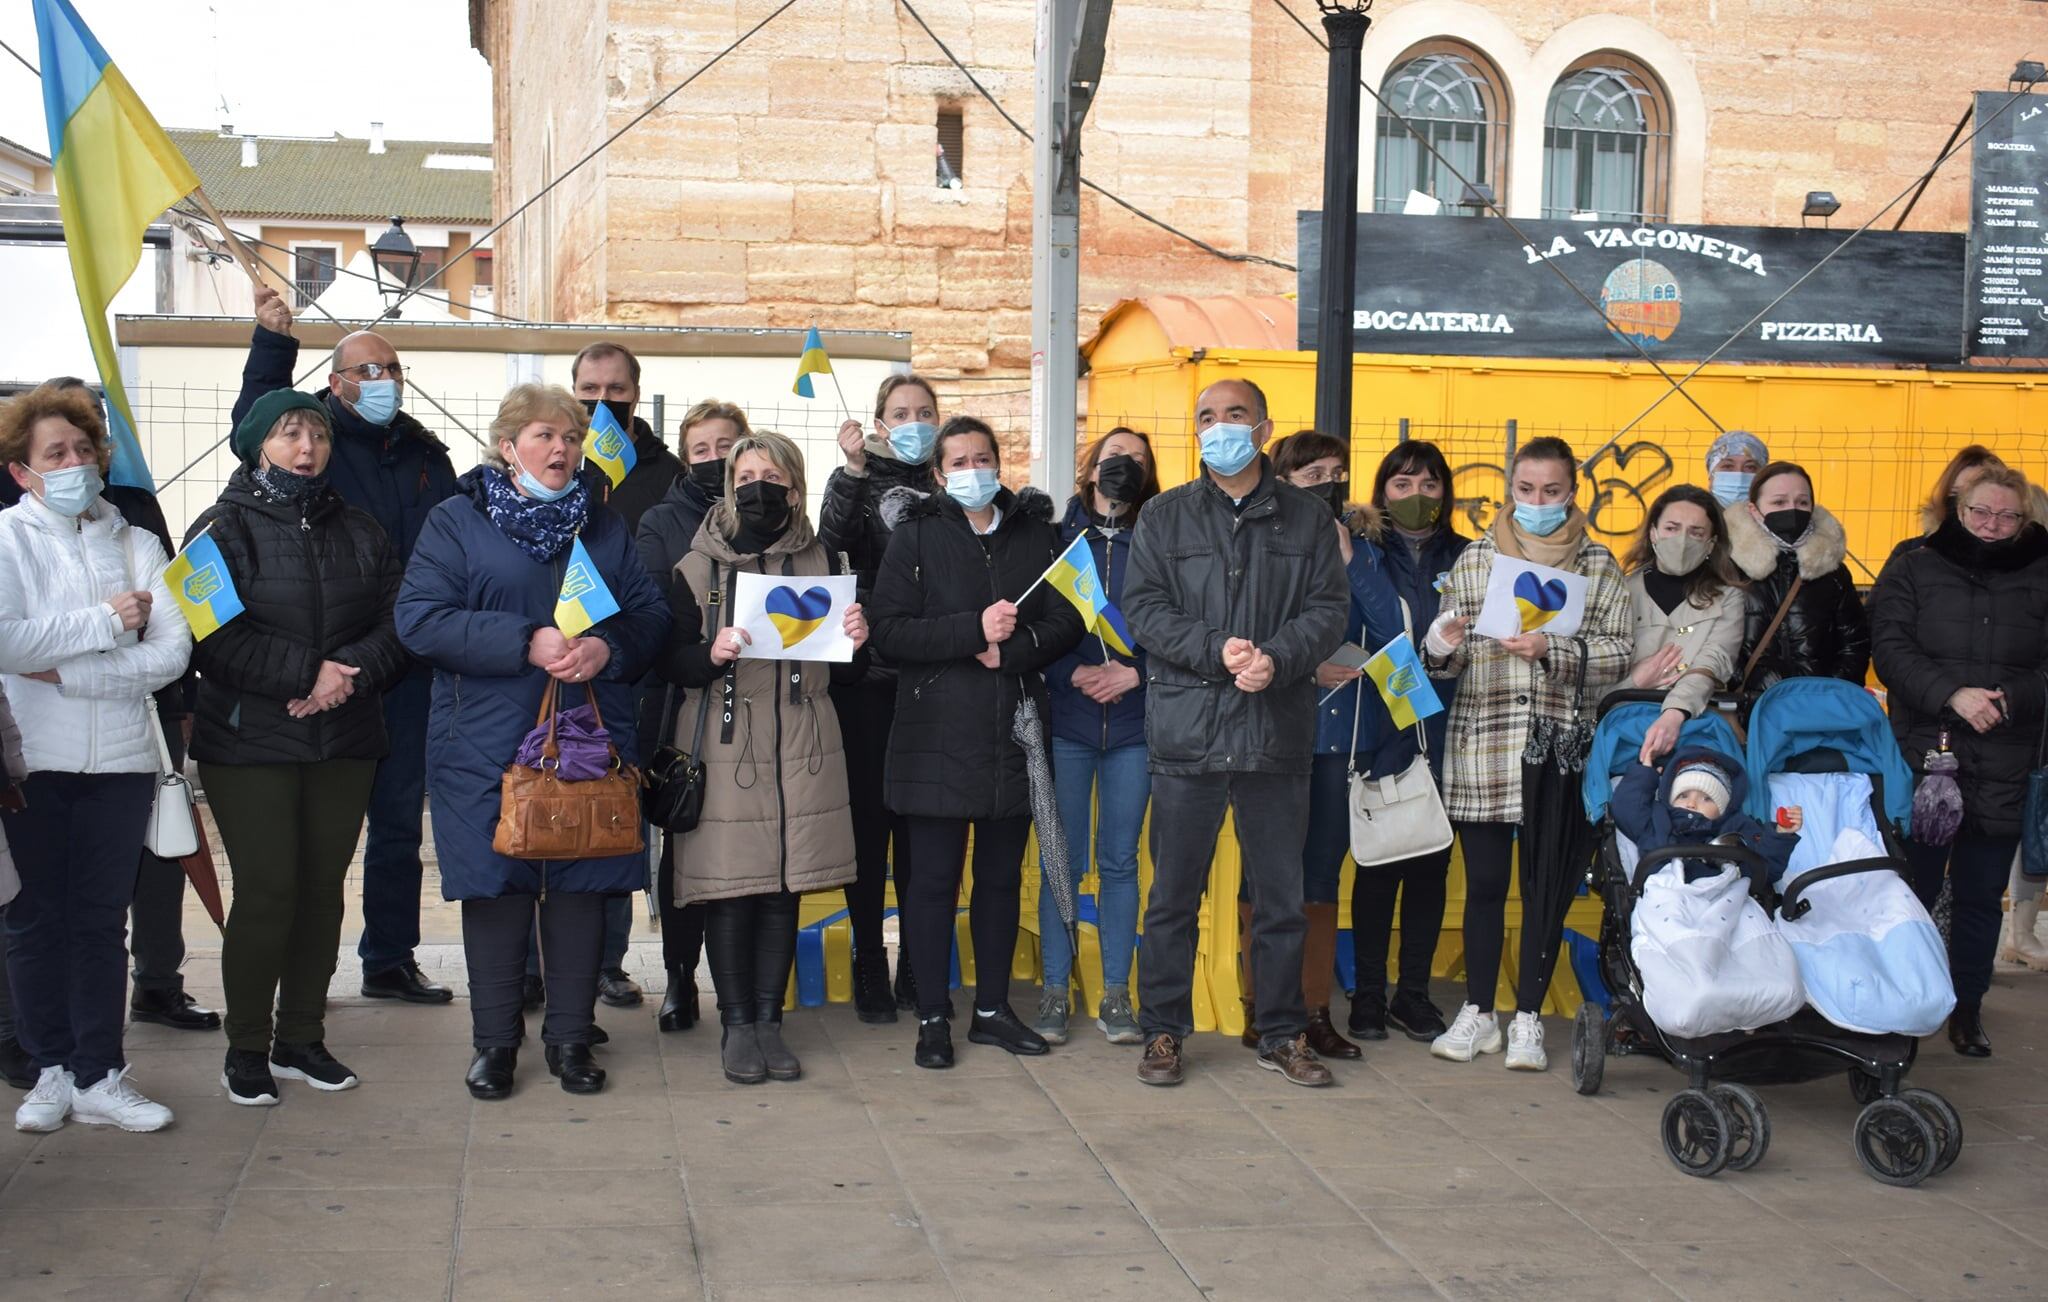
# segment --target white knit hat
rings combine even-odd
[[[1672,783],[1671,798],[1674,804],[1679,796],[1687,792],[1699,792],[1712,802],[1724,813],[1728,811],[1731,801],[1731,786],[1729,777],[1720,766],[1704,760],[1694,760],[1683,764]]]

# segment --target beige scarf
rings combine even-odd
[[[1564,523],[1549,536],[1539,536],[1522,529],[1515,521],[1512,505],[1499,511],[1490,530],[1497,552],[1503,555],[1558,569],[1571,569],[1586,540],[1588,521],[1584,513],[1574,505]]]

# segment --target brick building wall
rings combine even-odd
[[[497,240],[501,310],[536,318],[670,324],[883,328],[913,331],[918,365],[996,407],[1022,408],[1013,380],[1029,368],[1029,150],[893,0],[803,0],[585,168]],[[1832,189],[1844,203],[1836,225],[1854,225],[1928,166],[1973,90],[1998,87],[2041,30],[2042,7],[2027,0],[1971,0],[1967,23],[1946,6],[1896,0],[1379,0],[1367,66],[1388,67],[1417,34],[1462,35],[1511,74],[1511,134],[1539,149],[1547,81],[1572,43],[1609,42],[1665,79],[1674,105],[1673,218],[1723,223],[1793,224],[1807,189]],[[1217,247],[1293,260],[1295,211],[1320,204],[1324,55],[1270,0],[1117,0],[1101,90],[1084,137],[1083,174]],[[502,215],[775,7],[767,0],[471,0],[476,40],[495,70],[498,212]],[[1083,198],[1083,328],[1120,297],[1292,291],[1292,273],[1218,260],[1089,194]],[[1030,122],[1034,7],[1030,0],[921,0],[920,13],[1017,119]],[[1944,168],[1908,224],[1957,230],[1967,221],[1966,156]],[[933,157],[940,109],[962,113],[964,189],[939,190]],[[1520,167],[1509,179],[1510,207],[1529,211],[1539,168]],[[1288,0],[1313,25],[1313,3]]]

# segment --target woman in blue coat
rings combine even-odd
[[[671,619],[663,596],[638,560],[626,524],[611,512],[593,509],[588,483],[578,472],[588,419],[577,399],[559,387],[523,383],[507,393],[493,422],[487,462],[461,477],[459,494],[434,508],[422,529],[397,602],[395,623],[403,645],[435,669],[428,747],[432,823],[445,899],[461,901],[476,1053],[466,1081],[475,1098],[496,1099],[509,1095],[522,1027],[522,997],[528,934],[537,910],[550,996],[542,1034],[549,1069],[571,1093],[595,1093],[605,1082],[589,1051],[607,896],[632,891],[644,883],[643,855],[547,863],[509,859],[492,851],[503,774],[534,725],[549,677],[563,684],[563,709],[576,706],[591,687],[618,751],[634,754],[635,688],[662,645]],[[555,610],[573,543],[579,538],[620,609],[574,639],[555,627]]]
[[[1076,881],[1085,875],[1091,854],[1098,881],[1096,903],[1103,972],[1096,1013],[1097,1026],[1113,1044],[1137,1044],[1141,1038],[1129,994],[1139,911],[1138,846],[1151,786],[1144,732],[1144,655],[1122,656],[1092,634],[1046,671],[1056,798]],[[1160,489],[1149,438],[1121,425],[1097,440],[1081,457],[1076,482],[1060,531],[1063,544],[1085,535],[1106,596],[1113,606],[1121,599],[1132,530],[1140,507]],[[1066,1042],[1074,954],[1052,890],[1040,890],[1039,911],[1044,984],[1033,1029],[1053,1044]]]
[[[1447,1029],[1440,1013],[1428,996],[1428,979],[1442,924],[1451,849],[1362,871],[1354,884],[1351,914],[1358,975],[1348,1025],[1350,1033],[1369,1040],[1386,1039],[1388,1021],[1412,1039],[1428,1042]],[[1452,476],[1444,455],[1433,443],[1404,441],[1386,454],[1376,472],[1371,502],[1383,514],[1382,553],[1397,594],[1405,604],[1418,642],[1439,612],[1442,590],[1454,562],[1470,541],[1451,528]],[[1432,683],[1446,709],[1422,722],[1431,768],[1441,788],[1450,703],[1455,695],[1457,680],[1437,679]],[[1391,1000],[1386,997],[1386,967],[1398,892],[1401,938],[1396,990]],[[1410,753],[1376,757],[1375,771],[1389,772],[1408,761]],[[1373,692],[1366,708],[1377,709],[1381,727],[1391,731],[1391,720]],[[1391,734],[1390,745],[1412,747],[1413,733]]]

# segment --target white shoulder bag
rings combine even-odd
[[[158,784],[145,836],[145,850],[159,858],[177,861],[199,850],[193,794],[189,783],[173,766],[154,694],[143,697],[143,705],[159,759]],[[134,583],[135,573],[132,539],[134,527],[130,526],[131,539],[124,539],[129,561],[129,580]]]
[[[1360,869],[1400,861],[1443,850],[1451,845],[1455,837],[1429,764],[1426,732],[1420,720],[1414,727],[1420,744],[1417,756],[1401,773],[1374,779],[1357,770],[1357,736],[1366,676],[1358,680],[1348,778],[1348,798],[1352,857]],[[1413,636],[1407,608],[1403,601],[1404,628]]]

